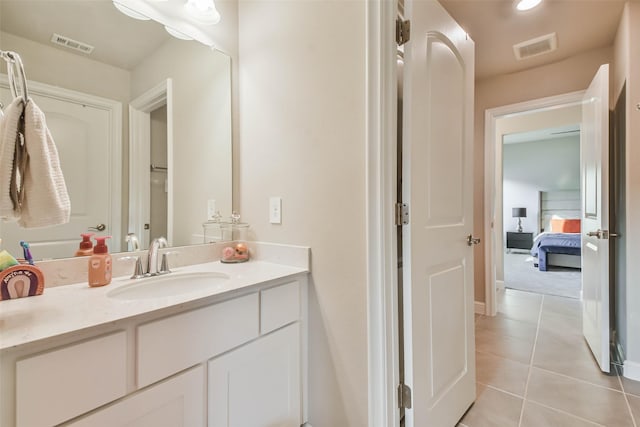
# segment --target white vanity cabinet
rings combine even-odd
[[[201,300],[125,319],[67,336],[5,350],[0,354],[0,426],[32,427],[62,425],[77,427],[167,427],[182,426],[191,427],[218,426],[241,427],[300,426],[305,421],[306,369],[306,273],[254,285],[225,296],[219,296],[209,302]]]

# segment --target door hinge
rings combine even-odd
[[[403,21],[403,20],[397,17],[396,24],[396,41],[398,46],[402,46],[410,40],[410,20]]]
[[[403,203],[396,203],[395,208],[395,225],[400,226],[409,224],[409,212],[408,205]]]
[[[398,402],[399,408],[411,409],[412,405],[411,389],[408,385],[401,383],[398,387]]]

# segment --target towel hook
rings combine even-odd
[[[0,51],[0,55],[7,63],[8,74],[12,96],[16,98],[20,96],[16,82],[17,78],[20,78],[22,92],[21,96],[26,106],[28,98],[27,82],[23,64],[21,58],[16,52],[8,51]]]

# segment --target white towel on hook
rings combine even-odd
[[[29,159],[24,178],[24,196],[20,216],[18,220],[19,225],[26,228],[43,227],[68,223],[70,216],[70,201],[61,168],[56,145],[46,123],[44,114],[30,97],[25,108],[25,144]]]
[[[12,174],[14,166],[14,158],[16,141],[18,137],[18,131],[20,116],[23,111],[23,102],[21,98],[16,98],[6,107],[4,116],[0,122],[0,217],[6,220],[16,220],[20,214],[19,206],[14,210],[14,205],[11,199]]]

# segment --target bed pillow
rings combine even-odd
[[[551,219],[551,232],[556,233],[581,233],[581,219]]]

